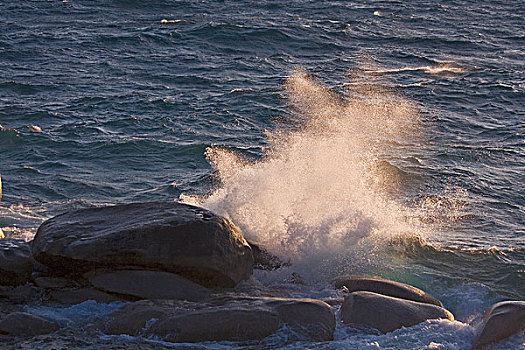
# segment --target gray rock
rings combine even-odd
[[[23,240],[15,239],[0,239],[0,285],[19,285],[28,282],[31,278],[31,274],[33,269],[30,246]]]
[[[405,284],[377,277],[359,276],[343,276],[333,281],[334,286],[338,289],[345,287],[348,291],[350,293],[358,291],[366,291],[403,299],[436,305],[442,307],[442,303],[431,295],[415,287]]]
[[[148,334],[157,336],[165,341],[182,343],[208,341],[219,341],[223,340],[236,341],[242,341],[260,339],[264,338],[276,331],[279,327],[279,318],[277,314],[269,310],[264,310],[260,308],[247,308],[225,309],[220,308],[197,311],[178,316],[167,318],[155,323],[148,331]]]
[[[47,297],[52,301],[64,304],[70,304],[72,305],[81,303],[88,300],[94,300],[98,302],[104,303],[108,303],[116,301],[122,301],[123,299],[118,297],[101,291],[94,288],[88,287],[81,287],[79,288],[63,288],[50,290]]]
[[[108,292],[128,295],[144,299],[176,299],[192,301],[201,301],[210,297],[210,292],[204,287],[175,274],[159,271],[133,270],[122,270],[102,273],[89,273],[84,275],[95,288]]]
[[[251,249],[236,227],[228,220],[201,208],[173,202],[150,202],[80,210],[57,216],[43,223],[39,228],[33,242],[32,252],[35,259],[50,268],[58,275],[77,275],[98,268],[108,268],[113,270],[135,268],[159,270],[179,274],[197,283],[206,286],[233,287],[240,281],[249,277],[252,271],[253,259]]]
[[[260,247],[260,245],[249,240],[248,243],[252,249],[254,260],[254,269],[268,270],[272,271],[284,266],[289,266],[291,265],[289,261],[285,262],[278,257],[269,252],[264,248]]]
[[[333,311],[328,304],[322,301],[310,299],[276,299],[272,300],[268,300],[268,305],[274,308],[278,313],[281,320],[286,323],[297,333],[301,334],[307,338],[314,341],[324,341],[333,340],[333,335],[335,330],[336,324],[335,316]]]
[[[2,320],[0,322],[0,333],[18,336],[32,336],[51,333],[56,331],[60,328],[56,323],[48,321],[38,316],[21,312],[15,312],[8,315]]]
[[[506,301],[495,304],[487,310],[479,327],[477,335],[473,343],[473,349],[479,349],[491,344],[498,342],[522,331],[525,329],[525,301]]]
[[[186,304],[171,300],[142,300],[127,305],[115,311],[106,319],[99,322],[98,327],[107,334],[112,335],[118,335],[125,334],[135,336],[142,334],[146,331],[146,326],[151,323],[167,317],[175,312]]]
[[[449,311],[435,305],[416,302],[404,299],[396,298],[375,293],[358,291],[349,294],[345,299],[341,309],[342,320],[346,324],[358,325],[377,329],[383,333],[387,333],[403,327],[409,327],[420,323],[428,319],[447,319],[453,321],[454,317]]]
[[[27,284],[16,286],[0,286],[0,298],[7,298],[10,302],[20,304],[27,304],[41,301],[45,295],[45,291],[41,288],[36,287],[29,283],[25,283]]]
[[[33,280],[36,286],[43,288],[51,289],[58,288],[77,287],[80,285],[76,281],[61,277],[47,276],[43,276],[37,277],[33,276]]]
[[[236,297],[223,296],[208,300],[206,304],[168,300],[144,300],[129,304],[109,315],[107,319],[100,324],[101,329],[107,334],[120,334],[154,336],[168,342],[193,342],[226,340],[237,341],[262,339],[278,330],[281,325],[285,323],[295,332],[310,340],[321,341],[332,340],[335,327],[335,316],[329,305],[317,300],[307,299]]]

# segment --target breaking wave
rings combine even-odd
[[[285,82],[284,87],[293,119],[278,123],[274,130],[266,131],[269,145],[262,160],[252,161],[229,149],[213,147],[207,149],[206,156],[212,166],[220,184],[209,196],[200,199],[184,197],[180,200],[198,204],[232,220],[249,240],[256,241],[275,253],[298,261],[306,256],[331,254],[352,246],[364,239],[382,239],[402,234],[418,235],[422,228],[413,220],[412,209],[397,202],[388,195],[387,178],[395,175],[383,166],[384,161],[380,158],[384,147],[418,136],[419,130],[419,118],[416,106],[399,95],[364,77],[357,77],[345,91],[336,92],[322,85],[303,70],[296,70]]]

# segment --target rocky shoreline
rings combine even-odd
[[[67,328],[51,320],[23,311],[26,305],[75,305],[91,299],[101,303],[122,302],[120,308],[86,325],[85,329],[98,334],[153,338],[169,343],[196,343],[206,341],[253,341],[263,339],[282,329],[289,333],[290,341],[302,340],[325,342],[333,339],[337,321],[347,327],[386,333],[405,327],[410,327],[430,319],[445,319],[454,322],[454,317],[436,298],[413,286],[372,276],[343,276],[333,281],[333,288],[339,290],[340,299],[320,300],[268,293],[251,293],[250,279],[254,269],[274,270],[289,265],[256,244],[247,242],[233,223],[202,208],[173,202],[147,202],[80,210],[63,214],[43,222],[31,243],[13,239],[0,239],[0,344],[30,343],[32,338],[68,332]],[[503,301],[491,307],[476,327],[476,336],[471,347],[478,349],[505,339],[523,330],[525,323],[525,301]],[[117,348],[119,344],[108,342],[99,346]]]

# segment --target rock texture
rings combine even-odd
[[[282,261],[280,258],[272,254],[258,244],[251,241],[247,241],[252,249],[254,260],[254,269],[268,270],[272,271],[284,266],[289,266],[291,265],[289,261],[287,262]]]
[[[97,273],[88,273],[85,276],[94,287],[107,292],[133,296],[138,298],[147,299],[176,299],[192,301],[201,301],[209,298],[210,294],[207,289],[184,278],[175,274],[159,271],[131,270],[116,271]]]
[[[519,332],[525,330],[525,301],[506,301],[495,304],[487,310],[484,316],[477,335],[473,343],[473,349],[480,349],[490,344],[498,342]]]
[[[351,324],[373,328],[377,329],[384,333],[387,333],[403,327],[409,327],[420,323],[428,319],[436,319],[440,318],[454,320],[453,315],[448,311],[436,305],[421,303],[403,299],[391,297],[371,292],[364,292],[363,291],[350,293],[345,299],[341,309],[342,319],[345,324]]]
[[[48,292],[47,298],[52,301],[64,304],[78,304],[88,300],[94,300],[101,303],[108,303],[116,301],[120,301],[125,300],[118,297],[101,291],[94,288],[88,287],[83,287],[81,288],[66,288],[54,289]]]
[[[333,312],[327,304],[316,300],[307,299],[233,297],[217,297],[204,304],[186,302],[170,300],[144,300],[127,305],[108,316],[106,320],[101,322],[100,326],[106,334],[120,334],[153,336],[169,342],[192,342],[226,340],[237,341],[262,339],[278,330],[281,325],[285,323],[296,333],[307,339],[318,341],[332,340],[335,327],[335,317]]]
[[[30,246],[25,241],[16,239],[0,239],[0,285],[18,285],[26,283],[30,280],[33,269]]]
[[[251,249],[236,227],[228,220],[201,208],[173,202],[150,202],[80,210],[57,216],[43,223],[38,230],[32,245],[32,252],[35,259],[48,267],[57,275],[76,275],[98,268],[120,269],[137,268],[158,270],[180,274],[197,283],[207,286],[232,287],[240,281],[249,277],[252,271],[253,259]]]
[[[403,299],[440,306],[442,306],[441,302],[431,295],[415,287],[405,284],[377,277],[357,276],[344,276],[333,281],[334,286],[338,289],[345,287],[348,291],[350,293],[358,291],[366,291]]]
[[[51,333],[56,331],[60,328],[56,323],[48,321],[38,316],[21,312],[15,312],[8,315],[0,321],[0,333],[18,336],[32,336]]]

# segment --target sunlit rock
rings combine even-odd
[[[345,288],[350,293],[358,291],[367,291],[393,297],[441,306],[442,306],[441,302],[431,295],[415,287],[406,284],[377,277],[359,276],[343,276],[333,281],[334,286],[338,289]]]
[[[454,317],[449,311],[435,305],[411,301],[370,292],[359,291],[351,293],[346,297],[341,308],[341,315],[344,323],[348,324],[373,328],[385,333],[391,332],[402,327],[410,327],[429,319],[447,319],[453,321]]]
[[[477,335],[473,343],[473,349],[479,349],[507,338],[521,331],[525,330],[525,301],[506,301],[495,304],[487,310],[483,318],[482,322],[479,326]]]
[[[78,275],[97,268],[119,269],[136,268],[150,269],[176,273],[204,286],[231,287],[251,275],[253,262],[251,249],[236,227],[228,220],[201,208],[173,202],[149,202],[79,210],[54,217],[41,225],[33,241],[32,250],[34,258],[51,269],[55,275]]]

